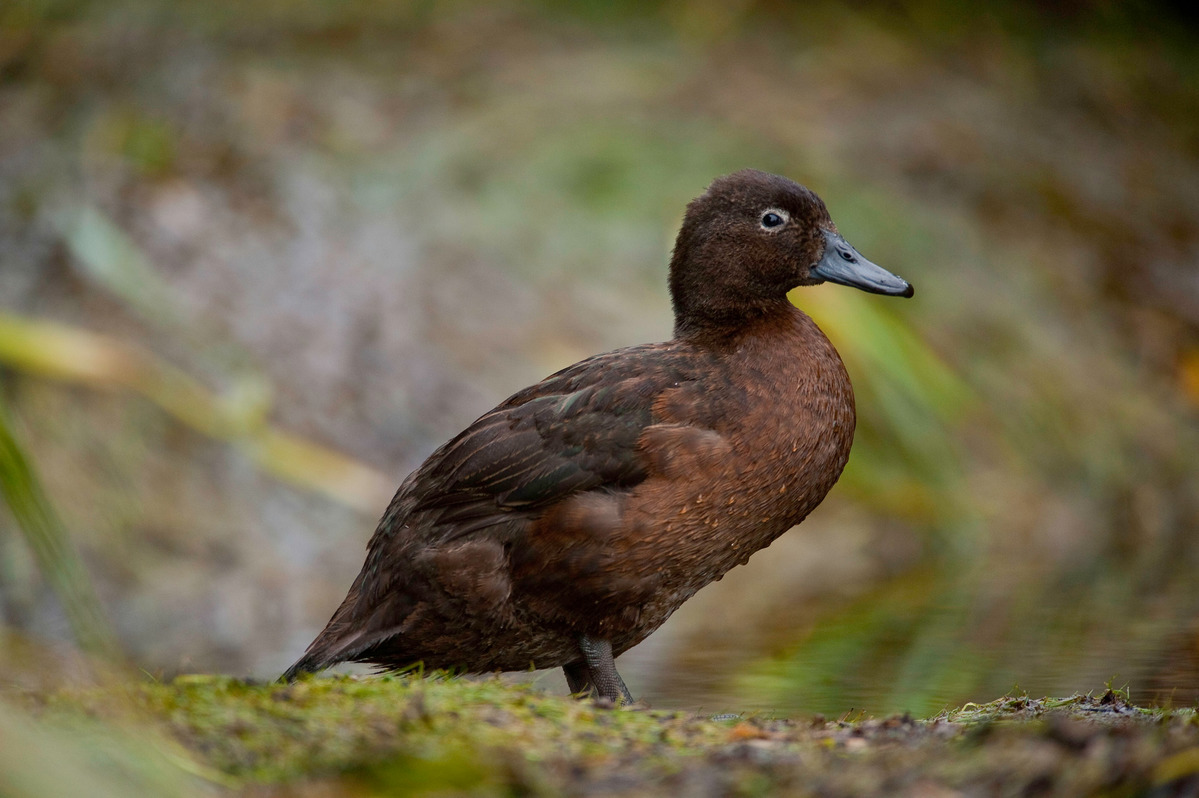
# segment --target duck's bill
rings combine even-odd
[[[907,297],[913,296],[914,288],[908,282],[866,259],[839,234],[825,230],[826,247],[823,257],[809,273],[812,278],[857,288],[871,293]]]

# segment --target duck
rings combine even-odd
[[[881,295],[912,297],[912,284],[863,257],[840,233],[816,193],[783,176],[747,169],[719,177],[687,206],[670,259],[668,281],[674,316],[674,338],[588,357],[509,397],[439,448],[401,483],[368,543],[364,565],[328,623],[282,680],[352,660],[390,671],[422,667],[476,673],[562,668],[571,693],[618,705],[635,703],[614,659],[649,636],[689,598],[805,519],[832,488],[848,461],[856,420],[853,390],[842,360],[824,333],[788,297],[796,287],[833,283]]]

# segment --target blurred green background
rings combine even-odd
[[[1013,689],[1053,695],[1126,684],[1137,702],[1188,705],[1199,701],[1199,43],[1194,13],[1147,3],[1016,3],[973,12],[954,2],[833,3],[735,2],[229,2],[14,0],[0,5],[0,472],[8,511],[0,511],[0,621],[9,639],[56,651],[73,642],[159,675],[208,670],[272,678],[297,656],[339,603],[391,491],[433,448],[510,393],[588,354],[671,335],[665,264],[684,205],[718,175],[747,165],[785,174],[817,190],[846,237],[868,257],[915,283],[916,299],[902,303],[827,285],[795,293],[843,354],[858,392],[859,430],[848,472],[806,524],[694,599],[621,663],[632,691],[656,706],[726,711],[926,713]]]

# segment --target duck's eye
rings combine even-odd
[[[763,228],[770,229],[779,227],[786,223],[788,218],[786,212],[772,209],[763,213],[760,224]]]

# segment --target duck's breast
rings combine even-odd
[[[626,578],[633,574],[655,588],[642,612],[666,616],[703,586],[715,580],[805,518],[827,494],[846,465],[855,426],[853,394],[844,365],[829,341],[808,317],[797,310],[785,319],[747,332],[714,362],[708,375],[663,394],[654,410],[659,423],[647,429],[641,438],[651,476],[624,499],[622,532],[612,541],[618,566]]]

